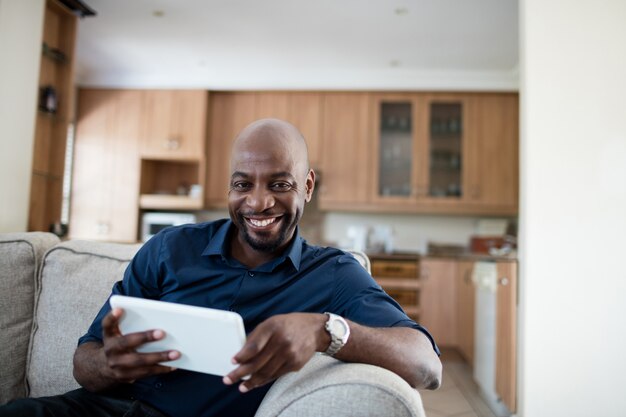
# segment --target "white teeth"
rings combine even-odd
[[[275,222],[276,218],[272,218],[268,219],[261,220],[253,219],[249,219],[250,223],[255,226],[259,227],[263,227]]]

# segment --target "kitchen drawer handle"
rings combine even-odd
[[[498,283],[503,286],[507,286],[509,282],[509,279],[505,277],[498,279]]]

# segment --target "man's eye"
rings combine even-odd
[[[246,190],[250,188],[250,184],[245,182],[236,182],[231,185],[231,189],[238,191],[241,191]]]
[[[282,182],[277,182],[279,183],[273,183],[271,186],[272,189],[280,191],[286,191],[292,188],[291,184]]]

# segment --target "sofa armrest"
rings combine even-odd
[[[399,416],[426,417],[419,393],[397,375],[385,369],[371,365],[342,362],[322,354],[317,354],[299,371],[285,375],[278,380],[269,391],[254,417],[279,417],[358,416],[362,417],[371,416]]]

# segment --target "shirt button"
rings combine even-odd
[[[250,277],[254,277],[255,274],[253,272],[249,271],[248,274]]]
[[[156,384],[155,382],[155,388],[159,389],[161,388],[163,384],[161,382],[157,382]]]

